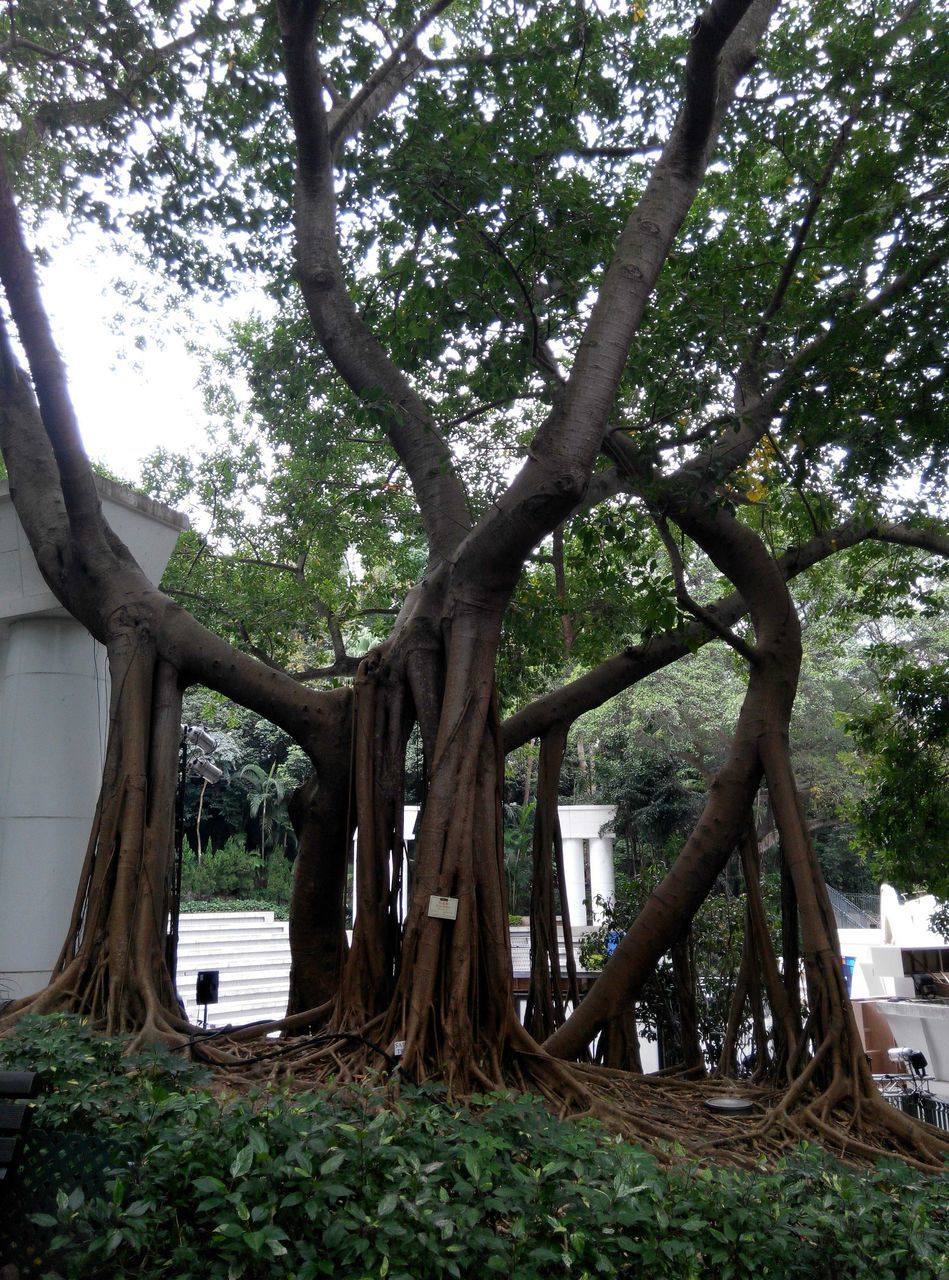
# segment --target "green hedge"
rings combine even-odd
[[[445,1277],[647,1277],[651,1280],[779,1277],[783,1280],[934,1280],[948,1273],[949,1179],[926,1177],[895,1163],[862,1174],[842,1168],[816,1149],[802,1149],[772,1171],[741,1172],[684,1164],[662,1169],[650,1156],[588,1123],[558,1122],[534,1098],[485,1098],[472,1107],[451,1106],[436,1089],[347,1090],[315,1095],[275,1092],[252,1099],[212,1097],[200,1072],[168,1058],[123,1059],[121,1044],[92,1036],[75,1020],[31,1018],[0,1046],[0,1065],[43,1069],[52,1088],[40,1104],[37,1125],[108,1137],[115,1161],[98,1195],[62,1186],[57,1203],[37,1217],[46,1237],[45,1275],[69,1279],[306,1280],[321,1276],[423,1280]]]
[[[289,908],[287,904],[259,898],[246,899],[236,898],[211,898],[197,900],[181,901],[180,914],[218,913],[241,912],[273,911],[276,920],[287,920],[289,916]]]

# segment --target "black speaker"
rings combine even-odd
[[[219,980],[219,971],[213,970],[206,970],[197,972],[196,991],[196,1004],[201,1005],[217,1004],[218,1000]]]

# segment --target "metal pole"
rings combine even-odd
[[[176,988],[176,980],[183,851],[185,786],[187,773],[187,727],[182,725],[179,759],[178,781],[176,791],[175,818],[175,854],[172,879],[170,909],[170,926],[166,944],[166,961],[172,983]]]

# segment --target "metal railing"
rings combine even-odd
[[[872,895],[866,894],[855,894],[847,896],[830,886],[826,886],[838,927],[851,929],[878,928],[880,923],[879,900]]]
[[[926,1122],[943,1130],[949,1131],[949,1103],[925,1093],[883,1094],[887,1102],[915,1118]]]

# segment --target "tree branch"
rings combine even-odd
[[[398,42],[390,55],[369,77],[365,83],[349,101],[330,112],[328,119],[329,141],[335,154],[347,140],[360,133],[366,125],[385,111],[391,103],[427,62],[415,42],[439,14],[449,7],[453,0],[437,0],[423,14],[416,25]]]
[[[827,161],[815,185],[797,228],[792,245],[771,298],[765,308],[750,344],[745,364],[754,364],[765,341],[771,321],[782,306],[832,177],[845,155],[857,118],[856,113],[851,112],[842,124]]]
[[[295,210],[297,274],[314,330],[329,358],[354,393],[375,405],[384,419],[389,440],[407,470],[425,526],[431,554],[439,559],[450,555],[470,526],[466,497],[448,447],[428,409],[402,372],[390,359],[357,310],[347,290],[336,241],[336,205],[333,157],[323,99],[322,72],[315,43],[316,4],[277,0],[288,98],[297,146]]]
[[[714,635],[721,639],[750,664],[756,663],[758,659],[757,653],[722,623],[717,613],[702,606],[693,599],[686,586],[684,567],[679,549],[669,529],[666,519],[662,516],[657,516],[655,522],[671,563],[675,584],[677,600],[681,607],[690,613]]]
[[[42,302],[34,262],[24,237],[4,157],[0,153],[0,277],[31,373],[40,415],[35,423],[27,412],[22,425],[35,436],[45,434],[55,459],[63,498],[74,535],[85,539],[89,548],[107,549],[130,564],[135,562],[126,547],[101,523],[99,500],[67,389],[66,374]],[[7,352],[7,364],[13,355]]]
[[[356,676],[360,665],[364,661],[365,655],[342,657],[327,667],[310,667],[289,673],[294,680],[304,683],[314,680],[321,679],[352,678]]]
[[[451,210],[504,265],[513,279],[520,297],[518,308],[527,325],[532,358],[545,378],[557,385],[563,385],[566,381],[546,340],[541,337],[539,321],[531,294],[517,268],[505,251],[499,241],[472,219],[468,213],[437,188],[433,188],[432,193],[437,200]]]
[[[470,565],[472,578],[479,578],[501,554],[519,562],[582,499],[601,445],[629,351],[663,264],[698,191],[713,146],[735,87],[751,64],[778,0],[715,0],[698,23],[690,49],[683,107],[638,205],[621,232],[614,257],[608,267],[562,394],[532,443],[527,462],[501,499],[482,519],[458,555]],[[717,85],[711,98],[708,86]]]
[[[504,749],[507,753],[542,735],[553,723],[570,723],[650,675],[710,642],[716,636],[702,622],[696,621],[635,646],[629,646],[580,678],[539,698],[504,721],[502,728]],[[949,558],[949,535],[937,529],[912,527],[885,521],[857,521],[829,530],[784,553],[776,562],[786,580],[790,580],[826,558],[869,539],[912,548]],[[731,592],[706,609],[715,614],[720,626],[731,626],[747,613],[747,607],[740,593]]]
[[[822,353],[832,348],[855,327],[865,325],[867,321],[878,315],[949,260],[949,245],[943,244],[879,290],[876,294],[848,312],[810,342],[799,348],[793,357],[785,364],[778,377],[767,386],[762,398],[762,405],[772,416],[788,396],[802,374],[811,368]]]

